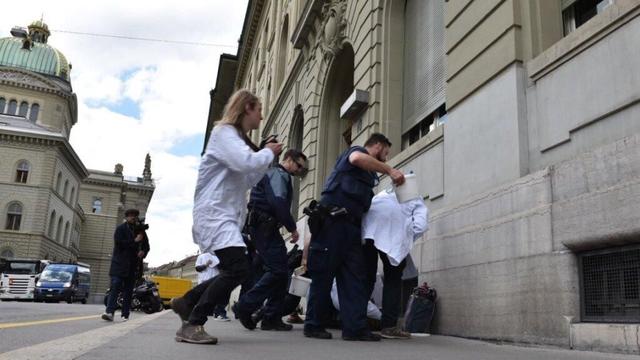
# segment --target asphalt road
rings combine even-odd
[[[637,356],[503,345],[443,336],[434,336],[401,340],[387,340],[377,343],[347,342],[339,339],[339,332],[334,332],[334,340],[317,340],[303,337],[301,325],[296,325],[293,331],[285,333],[246,330],[236,321],[225,323],[210,321],[205,326],[207,331],[219,338],[219,345],[196,345],[174,342],[174,335],[180,323],[177,317],[170,310],[150,315],[133,312],[131,321],[107,323],[99,319],[98,315],[103,311],[103,307],[98,305],[13,303],[2,302],[0,306],[0,360],[43,359],[63,360],[68,359],[170,359],[279,360],[326,359],[345,360],[401,359],[432,360],[464,359],[483,360],[621,360],[638,359]],[[52,323],[42,323],[42,321],[57,321]]]

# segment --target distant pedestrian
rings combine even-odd
[[[223,119],[213,129],[204,154],[201,160],[195,194],[193,214],[193,239],[202,252],[213,252],[220,261],[218,265],[219,275],[200,284],[181,297],[172,299],[171,307],[180,317],[183,322],[176,334],[176,340],[192,343],[217,343],[217,339],[206,332],[203,327],[209,314],[217,304],[229,297],[230,292],[249,275],[249,265],[246,254],[246,248],[241,233],[245,218],[248,191],[263,177],[274,158],[282,152],[282,143],[267,143],[264,149],[260,149],[246,136],[249,131],[258,129],[262,118],[262,106],[258,98],[248,90],[240,90],[231,96],[225,108]]]
[[[135,225],[138,222],[139,210],[135,209],[129,209],[125,211],[125,222],[117,227],[114,234],[114,245],[109,274],[111,278],[111,284],[106,309],[101,318],[107,321],[113,321],[118,297],[121,291],[123,300],[121,312],[123,322],[129,319],[131,303],[134,285],[136,280],[139,262],[146,257],[149,251],[149,244],[144,231],[137,231]]]

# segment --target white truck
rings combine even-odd
[[[0,259],[0,300],[34,300],[35,286],[40,274],[50,261],[44,260],[20,259]]]

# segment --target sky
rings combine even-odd
[[[197,253],[191,235],[193,197],[209,108],[209,92],[215,85],[219,56],[224,52],[235,55],[248,0],[125,1],[117,0],[68,1],[33,0],[4,2],[0,14],[0,37],[10,36],[12,26],[25,26],[42,16],[52,32],[48,43],[62,52],[72,65],[71,82],[78,99],[78,121],[71,131],[70,142],[87,168],[112,171],[116,163],[123,163],[125,176],[142,176],[145,155],[150,152],[156,188],[147,213],[151,249],[147,260],[152,267]],[[128,36],[227,45],[227,47],[196,46],[76,35],[55,30]]]

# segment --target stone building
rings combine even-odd
[[[154,189],[150,168],[152,160],[147,156],[143,176],[139,178],[123,177],[121,165],[112,173],[87,169],[69,142],[70,130],[78,120],[76,95],[73,91],[70,79],[71,66],[63,54],[48,44],[50,33],[46,24],[37,20],[26,29],[17,27],[11,30],[13,37],[0,38],[0,155],[0,226],[0,257],[8,257],[47,259],[67,262],[82,261],[91,265],[93,275],[91,292],[94,298],[100,298],[108,286],[107,274],[113,243],[113,231],[122,219],[125,207],[138,207],[145,214]]]
[[[248,88],[262,97],[265,120],[255,139],[274,133],[289,146],[308,153],[310,170],[299,185],[299,203],[303,205],[317,197],[337,155],[349,145],[360,144],[374,131],[386,133],[393,143],[391,166],[418,173],[422,195],[431,211],[429,234],[417,242],[412,254],[422,278],[438,289],[440,296],[434,332],[476,338],[632,352],[639,352],[635,336],[640,318],[640,198],[640,47],[634,45],[640,36],[639,0],[305,0],[250,0],[237,53],[235,88]],[[380,189],[390,184],[384,178]],[[302,221],[301,207],[295,208]]]

